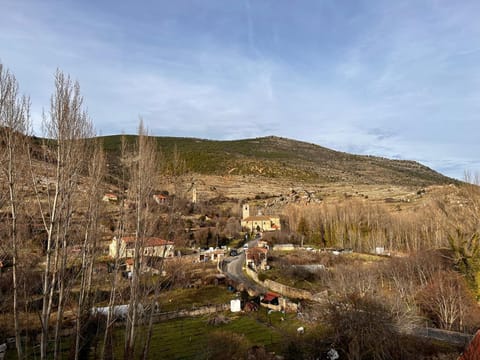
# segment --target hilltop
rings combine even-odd
[[[167,161],[171,159],[175,148],[186,163],[188,171],[195,174],[221,176],[253,176],[265,179],[273,179],[316,184],[324,184],[389,185],[422,187],[457,182],[417,162],[402,160],[394,160],[372,156],[357,155],[336,151],[314,144],[272,136],[259,138],[228,141],[207,140],[192,138],[156,137],[159,146]],[[120,150],[121,136],[105,136],[103,140],[112,165],[118,162]],[[127,142],[133,142],[135,136],[127,135]]]

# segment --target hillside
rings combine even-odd
[[[236,176],[253,176],[271,180],[287,181],[299,181],[307,183],[326,184],[340,183],[356,185],[391,185],[420,187],[456,182],[415,161],[393,160],[371,156],[354,155],[333,150],[309,143],[271,136],[261,138],[227,141],[218,141],[189,138],[157,137],[158,144],[167,161],[171,159],[175,146],[180,156],[185,160],[188,171],[199,175]],[[103,138],[112,170],[117,163],[120,150],[121,136],[108,136]],[[129,135],[126,142],[132,142],[135,137]]]

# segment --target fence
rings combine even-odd
[[[157,322],[176,319],[179,318],[200,316],[224,311],[230,308],[230,304],[218,304],[216,305],[204,306],[196,308],[179,310],[168,312],[157,313],[153,315],[153,321]]]

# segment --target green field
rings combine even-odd
[[[297,327],[298,323],[295,319],[282,321],[280,317],[285,315],[278,313],[267,315],[266,310],[262,308],[259,312],[243,315],[233,315],[226,312],[222,314],[230,322],[219,325],[210,325],[209,320],[214,315],[201,317],[178,319],[154,324],[149,359],[202,359],[211,358],[212,352],[225,351],[229,354],[233,351],[245,351],[255,345],[264,346],[269,351],[281,352],[283,345],[283,339],[291,333],[292,329]],[[118,329],[115,336],[115,358],[122,358],[124,329]],[[143,342],[143,334],[139,334],[139,343]],[[141,344],[139,345],[136,356],[141,353]],[[91,353],[89,357],[94,360],[95,354]]]
[[[216,304],[228,304],[235,296],[230,292],[226,291],[226,288],[222,286],[216,286],[211,285],[198,288],[183,289],[183,288],[162,292],[160,293],[158,301],[160,305],[160,311],[165,312],[211,305]]]

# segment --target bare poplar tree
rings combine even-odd
[[[13,313],[17,355],[20,360],[24,358],[21,339],[21,331],[19,323],[19,285],[18,281],[19,249],[20,240],[18,236],[18,220],[19,187],[21,172],[28,149],[26,136],[28,135],[30,123],[29,111],[30,107],[29,99],[24,96],[20,97],[18,93],[18,85],[14,75],[7,70],[4,70],[3,66],[0,62],[0,134],[2,145],[1,167],[7,180],[8,188],[8,202],[10,210],[10,215],[9,219],[10,231],[9,233],[12,247],[12,256],[13,268],[12,273],[13,295]]]
[[[92,303],[91,294],[92,278],[95,261],[97,244],[97,240],[99,233],[98,229],[100,213],[100,203],[102,187],[102,182],[104,178],[105,162],[102,142],[98,141],[94,144],[93,151],[89,151],[91,157],[88,166],[86,197],[86,203],[87,205],[85,213],[83,241],[81,247],[80,289],[77,306],[76,323],[75,356],[75,360],[79,359],[82,343],[83,327],[88,316],[90,307]]]
[[[126,359],[134,358],[136,338],[136,328],[139,323],[140,311],[142,307],[141,301],[140,284],[141,277],[145,267],[144,258],[144,248],[147,237],[151,235],[149,204],[153,195],[158,178],[158,158],[157,145],[155,139],[148,136],[148,132],[144,127],[142,119],[140,121],[135,156],[132,160],[130,166],[130,182],[128,194],[135,207],[134,228],[135,226],[135,240],[133,262],[133,269],[131,278],[130,295],[125,337],[125,350],[124,355]]]
[[[78,187],[80,176],[85,169],[85,153],[86,140],[93,135],[92,125],[83,106],[83,100],[78,82],[72,82],[69,76],[65,76],[61,71],[57,71],[55,78],[55,91],[51,98],[50,111],[48,116],[44,114],[43,119],[46,140],[43,146],[44,152],[44,160],[54,164],[55,168],[51,181],[47,182],[47,197],[44,201],[37,186],[37,175],[32,171],[35,190],[44,228],[47,234],[45,251],[46,255],[43,279],[43,291],[41,319],[42,330],[41,335],[41,359],[45,359],[47,355],[47,349],[50,333],[50,320],[55,298],[57,303],[54,338],[54,359],[58,358],[60,346],[60,332],[63,320],[63,315],[70,285],[67,281],[67,259],[69,240],[69,232],[71,228],[73,214],[75,210],[75,196],[78,192]]]
[[[173,183],[175,195],[171,200],[167,228],[168,239],[169,238],[171,233],[172,235],[175,226],[177,209],[176,199],[180,191],[182,174],[184,176],[186,167],[175,145],[174,149],[172,162],[170,170],[170,175]],[[143,350],[143,359],[146,360],[150,350],[151,340],[153,332],[153,320],[156,307],[158,303],[160,290],[160,285],[157,281],[153,286],[153,296],[149,303],[149,313],[147,317],[148,322]],[[166,248],[165,246],[163,255],[159,260],[159,273],[161,274],[165,266],[165,254]],[[157,160],[161,154],[156,154]],[[166,171],[165,167],[161,170]]]
[[[101,352],[101,359],[108,357],[111,349],[107,349],[108,344],[112,339],[111,329],[116,320],[114,314],[114,310],[117,298],[117,288],[119,280],[120,258],[120,243],[125,231],[125,209],[126,205],[125,198],[125,194],[127,190],[127,167],[128,159],[126,138],[122,135],[121,140],[121,153],[120,164],[121,168],[120,189],[122,193],[120,197],[118,222],[115,230],[116,248],[116,253],[113,260],[114,261],[112,279],[110,287],[110,294],[103,341]]]

